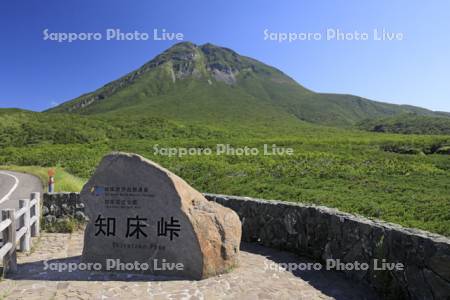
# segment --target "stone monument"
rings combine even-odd
[[[100,266],[102,271],[116,272],[147,273],[158,275],[169,275],[193,279],[202,279],[229,271],[238,264],[239,248],[241,237],[241,224],[239,218],[235,212],[216,203],[208,201],[197,191],[179,177],[153,162],[135,154],[113,153],[104,157],[91,178],[83,188],[80,198],[85,205],[89,220],[85,233],[82,261]]]

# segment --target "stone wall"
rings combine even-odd
[[[44,193],[43,198],[43,206],[42,210],[43,220],[44,224],[48,224],[55,223],[61,220],[69,218],[75,218],[82,221],[87,219],[84,213],[84,204],[80,200],[79,193]]]
[[[404,228],[398,225],[344,213],[330,208],[286,202],[261,200],[241,197],[205,194],[208,200],[217,202],[236,211],[240,216],[243,227],[242,241],[258,243],[270,247],[285,250],[320,261],[325,267],[327,259],[344,263],[366,263],[371,266],[367,271],[345,271],[346,275],[358,281],[365,281],[375,289],[383,299],[450,299],[450,240],[442,236],[419,230]],[[57,211],[67,214],[81,214],[82,209],[78,194],[60,194],[44,195],[44,205],[50,212]],[[388,263],[400,263],[406,267],[402,270],[374,270],[373,265],[377,259],[379,267],[384,260]]]

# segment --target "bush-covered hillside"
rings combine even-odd
[[[438,154],[426,150],[450,145],[450,137],[383,134],[304,125],[274,129],[256,125],[252,128],[218,126],[212,123],[204,126],[182,124],[148,118],[107,119],[59,114],[42,114],[19,111],[5,111],[0,114],[0,135],[2,143],[0,150],[0,165],[40,166],[44,167],[57,166],[79,177],[86,179],[91,175],[102,156],[114,150],[139,153],[163,165],[182,177],[199,190],[208,192],[251,196],[264,198],[306,202],[336,207],[342,210],[424,229],[450,236],[450,154],[444,152]],[[257,147],[260,152],[257,156],[214,155],[197,155],[178,157],[165,156],[154,152],[155,148],[179,148],[215,149],[217,144],[228,144],[232,147]],[[293,148],[295,155],[263,155],[264,144]],[[421,151],[409,153],[388,150],[393,149],[417,149]]]
[[[450,117],[444,116],[440,117],[422,116],[414,114],[407,114],[398,116],[386,118],[382,118],[367,120],[359,124],[359,127],[364,130],[376,132],[396,133],[405,134],[417,134],[440,135],[450,135]]]
[[[179,136],[184,138],[199,137],[197,138],[218,137],[222,137],[228,135],[225,131],[210,129],[206,126],[204,127],[192,125],[181,125],[159,118],[142,116],[138,118],[129,117],[125,116],[121,117],[117,116],[113,118],[90,117],[67,114],[51,114],[9,109],[0,110],[0,147],[15,146],[15,147],[30,146],[40,144],[81,144],[101,142],[106,142],[112,139],[152,139],[171,138]]]

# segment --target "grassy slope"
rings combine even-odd
[[[157,70],[144,75],[127,88],[121,89],[103,101],[99,102],[82,110],[82,114],[116,116],[120,115],[137,116],[141,115],[165,118],[174,121],[229,125],[237,123],[245,123],[251,127],[272,123],[271,127],[291,127],[304,121],[326,125],[348,126],[370,117],[389,116],[408,112],[412,109],[395,105],[375,102],[351,95],[319,94],[306,90],[294,82],[280,76],[274,81],[272,73],[270,77],[251,74],[239,74],[237,85],[231,86],[221,82],[213,81],[211,85],[205,80],[189,79],[173,83],[169,73]],[[421,113],[432,114],[431,112],[417,108]]]

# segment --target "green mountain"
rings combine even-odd
[[[371,101],[358,96],[316,93],[307,89],[279,70],[248,57],[242,56],[232,50],[208,44],[198,46],[188,42],[183,42],[172,47],[138,69],[108,84],[93,92],[81,96],[49,110],[51,112],[65,112],[86,115],[121,116],[142,116],[163,118],[167,120],[223,126],[239,124],[253,126],[257,124],[278,127],[306,122],[335,126],[351,126],[365,119],[411,113],[434,116],[439,114],[417,107],[396,105]]]

